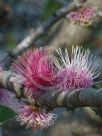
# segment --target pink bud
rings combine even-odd
[[[69,13],[66,17],[73,23],[80,25],[86,26],[87,25],[88,26],[92,24],[93,19],[96,15],[96,11],[97,11],[96,7],[88,7],[86,8],[82,8],[77,11],[74,11],[73,13],[73,11]]]

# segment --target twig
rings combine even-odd
[[[57,11],[50,17],[49,17],[47,21],[46,21],[40,26],[39,26],[30,34],[19,44],[18,44],[16,48],[11,51],[10,50],[8,54],[4,59],[3,64],[2,64],[4,68],[5,68],[9,67],[13,59],[27,49],[31,47],[32,43],[36,42],[41,36],[45,34],[46,35],[53,25],[58,21],[64,17],[65,17],[65,15],[69,13],[71,11],[75,9],[80,7],[82,5],[75,3],[77,2],[73,2],[71,3],[66,6],[65,6]]]
[[[40,107],[44,107],[48,109],[51,109],[59,107],[73,108],[80,107],[84,107],[88,106],[92,107],[101,108],[102,106],[102,89],[97,90],[90,88],[86,88],[88,89],[81,89],[72,91],[68,93],[69,92],[65,92],[59,91],[61,92],[54,90],[56,91],[49,91],[44,95],[41,96],[35,100],[36,104],[42,106]],[[12,75],[10,72],[4,71],[0,73],[0,84],[5,88],[9,89],[11,91],[17,91],[15,92],[19,95],[22,95],[20,94],[25,92],[24,87],[20,84],[16,84],[18,83],[11,82],[12,78],[17,78],[17,75]],[[23,95],[19,97],[25,96]]]
[[[91,88],[87,88],[87,89],[74,90],[68,93],[69,92],[56,92],[58,91],[49,92],[44,95],[43,95],[38,99],[36,101],[37,104],[43,107],[47,107],[47,108],[51,109],[59,107],[73,108],[72,109],[79,107],[87,107],[87,106],[91,107],[102,108],[102,89],[96,90]]]

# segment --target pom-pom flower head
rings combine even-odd
[[[52,113],[46,113],[45,110],[43,110],[39,108],[37,109],[35,106],[25,105],[19,108],[18,122],[19,121],[21,121],[21,125],[27,124],[26,128],[30,128],[30,127],[34,129],[41,128],[39,129],[47,128],[52,125],[53,125],[55,120],[56,120],[56,115]]]
[[[51,63],[51,59],[50,55],[48,55],[47,51],[42,49],[41,47],[40,49],[38,49],[30,50],[25,53],[18,58],[12,66],[13,71],[19,75],[20,75],[21,84],[23,80],[24,87],[28,89],[28,90],[31,93],[36,95],[36,94],[40,95],[38,94],[44,93],[48,90],[52,88],[54,85],[55,78],[56,74],[56,70],[55,66]]]
[[[85,50],[80,47],[76,46],[78,47],[72,47],[72,51],[70,55],[69,56],[68,52],[66,48],[64,54],[63,51],[61,49],[57,50],[57,52],[60,57],[60,62],[56,59],[56,63],[55,61],[56,66],[59,70],[58,74],[57,75],[57,88],[64,91],[70,91],[74,89],[85,88],[91,87],[93,85],[93,81],[99,74],[99,67],[97,63],[96,57],[95,57],[91,54],[89,50]],[[61,62],[61,64],[59,63]]]

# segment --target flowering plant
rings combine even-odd
[[[24,94],[27,99],[30,103],[26,105],[25,104],[18,107],[18,120],[21,121],[21,124],[27,124],[27,128],[32,127],[33,129],[38,128],[46,128],[54,124],[55,118],[56,120],[56,116],[54,113],[48,112],[47,112],[45,108],[41,108],[39,105],[35,105],[35,103],[36,99],[42,95],[46,94],[49,90],[51,92],[53,89],[57,91],[69,92],[75,89],[86,88],[92,87],[94,83],[94,79],[98,77],[100,70],[98,63],[97,65],[96,57],[93,56],[88,49],[86,50],[81,47],[77,46],[76,47],[72,46],[72,50],[70,54],[66,48],[65,51],[64,51],[60,49],[56,50],[57,55],[51,54],[49,55],[47,51],[41,48],[39,49],[30,50],[26,52],[22,55],[18,57],[16,61],[12,64],[11,70],[15,73],[17,74],[20,79],[18,82],[24,85],[25,90]],[[17,82],[15,80],[11,82]]]

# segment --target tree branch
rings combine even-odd
[[[56,92],[58,91],[49,92],[42,96],[38,99],[36,100],[37,104],[41,106],[41,107],[45,107],[53,109],[53,108],[60,107],[72,108],[83,107],[89,106],[90,107],[102,108],[102,89],[97,90],[90,88],[86,88],[88,89],[74,90],[72,91],[68,93],[69,92]]]
[[[88,89],[84,89],[74,90],[70,92],[56,91],[49,91],[45,94],[41,96],[35,100],[35,103],[40,106],[51,110],[52,109],[60,107],[73,108],[80,107],[84,107],[88,106],[92,107],[101,108],[102,106],[102,89],[98,89],[98,90],[91,88],[86,88]],[[17,75],[14,75],[7,71],[2,71],[4,72],[0,72],[0,83],[2,86],[3,87],[9,89],[10,91],[14,91],[19,95],[21,96],[19,97],[21,97],[25,96],[20,94],[25,94],[24,93],[24,87],[20,84],[18,84],[10,81],[14,78],[16,79],[17,77]]]
[[[66,6],[65,6],[57,11],[50,17],[49,17],[47,21],[46,21],[41,25],[39,26],[28,35],[20,44],[18,44],[16,48],[11,51],[9,51],[7,56],[5,57],[2,65],[4,68],[5,69],[10,66],[11,63],[13,59],[27,49],[31,47],[32,43],[35,43],[42,35],[46,35],[53,25],[61,19],[67,14],[71,11],[75,9],[80,7],[82,5],[75,2],[73,2],[71,3]]]

